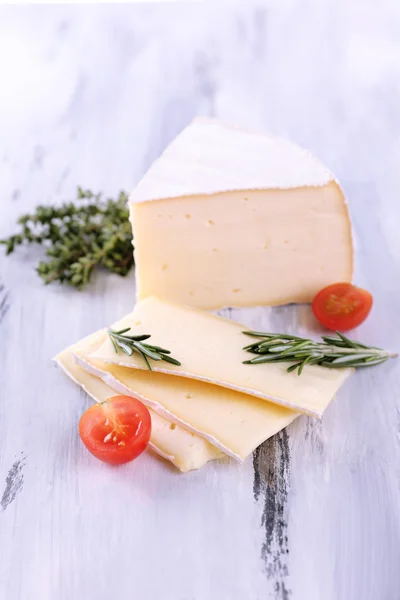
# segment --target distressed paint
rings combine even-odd
[[[289,543],[287,517],[287,503],[290,484],[290,454],[287,430],[283,431],[268,440],[256,449],[253,456],[254,476],[253,492],[255,500],[261,503],[262,507],[261,525],[265,532],[265,539],[262,545],[261,553],[265,566],[267,577],[275,582],[275,597],[279,600],[288,600],[291,593],[287,585],[287,581],[289,573],[288,566]]]
[[[0,470],[0,598],[53,600],[132,599],[132,589],[145,600],[398,600],[400,587],[400,437],[400,366],[394,362],[359,374],[347,383],[320,422],[301,416],[284,432],[262,445],[244,466],[223,460],[184,476],[150,453],[116,470],[95,461],[83,448],[76,433],[78,419],[90,401],[49,362],[55,352],[131,310],[134,299],[134,273],[124,279],[98,274],[86,292],[42,285],[34,271],[41,249],[22,249],[6,259],[0,251]],[[212,4],[179,5],[0,7],[0,74],[5,84],[0,95],[0,237],[12,232],[16,218],[39,203],[71,198],[78,184],[111,194],[131,187],[167,144],[196,114],[215,116],[291,138],[322,158],[343,183],[353,217],[357,247],[357,282],[373,291],[375,303],[371,317],[355,335],[379,346],[400,350],[399,285],[400,278],[399,199],[400,123],[397,100],[400,95],[400,8],[394,0],[379,6],[337,0],[318,3],[297,2],[234,6]],[[227,310],[223,313],[252,327],[313,334],[320,333],[307,306],[289,306],[275,309]]]
[[[4,284],[0,282],[0,324],[5,317],[8,311],[10,305],[9,302],[9,293]]]
[[[17,495],[22,490],[24,477],[23,476],[23,469],[25,465],[25,457],[15,461],[10,469],[6,478],[4,491],[1,498],[0,503],[1,508],[4,510],[14,501]]]

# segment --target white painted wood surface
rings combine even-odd
[[[59,349],[129,311],[134,301],[134,279],[99,275],[86,292],[42,286],[33,268],[41,251],[23,250],[9,258],[0,257],[0,485],[0,598],[6,600],[98,600],[142,598],[146,600],[397,600],[400,596],[400,389],[399,364],[389,364],[357,374],[328,409],[322,423],[302,417],[284,432],[262,446],[244,466],[218,463],[184,476],[150,454],[122,468],[112,469],[89,456],[77,436],[77,421],[90,402],[49,360]],[[77,184],[110,193],[130,188],[170,140],[196,114],[218,116],[289,137],[314,151],[339,176],[348,194],[357,243],[357,281],[372,291],[376,302],[370,319],[354,334],[365,342],[399,350],[400,244],[400,177],[400,12],[398,3],[337,2],[221,6],[220,4],[47,7],[0,7],[0,236],[12,233],[17,216],[38,204],[72,198]],[[267,329],[317,333],[308,306],[231,312],[232,317]]]

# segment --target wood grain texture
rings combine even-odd
[[[55,352],[126,313],[134,303],[134,277],[97,276],[88,290],[81,293],[59,287],[43,287],[33,268],[41,252],[29,249],[8,258],[0,257],[0,517],[0,598],[7,600],[107,600],[111,597],[175,600],[397,600],[400,596],[400,366],[394,362],[356,375],[338,395],[321,422],[303,417],[262,446],[244,466],[216,463],[184,476],[150,453],[138,462],[115,469],[92,460],[77,438],[77,421],[90,401],[49,362]],[[12,232],[16,217],[40,203],[72,198],[77,184],[110,193],[131,188],[168,143],[196,114],[215,116],[288,137],[312,150],[338,175],[349,198],[357,246],[357,282],[371,290],[376,301],[371,318],[357,330],[355,337],[393,350],[400,349],[400,241],[399,237],[400,83],[400,7],[396,1],[375,4],[340,0],[314,3],[227,5],[219,4],[46,7],[0,7],[0,237]],[[222,313],[254,327],[311,334],[319,332],[307,306],[226,311]]]

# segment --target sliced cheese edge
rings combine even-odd
[[[202,437],[226,454],[241,462],[245,460],[257,446],[289,424],[299,415],[285,408],[229,389],[216,386],[197,380],[107,364],[102,361],[93,359],[79,351],[75,351],[75,357],[79,365],[89,373],[101,378],[108,385],[120,393],[139,398],[143,403],[165,418]]]
[[[246,365],[242,363],[253,356],[241,348],[249,342],[249,338],[241,333],[247,328],[233,321],[189,307],[175,305],[154,297],[145,299],[137,304],[133,312],[113,325],[113,329],[131,328],[130,335],[151,334],[151,342],[170,350],[172,356],[181,362],[181,366],[172,365],[164,361],[152,361],[153,371],[187,378],[191,378],[227,388],[283,406],[292,410],[316,417],[320,417],[341,386],[352,373],[354,369],[330,369],[319,366],[306,366],[300,376],[296,373],[287,373],[288,363]],[[107,363],[137,369],[146,369],[146,365],[139,353],[128,356],[121,352],[116,353],[108,336],[96,351],[89,353],[90,359],[100,360]]]
[[[152,422],[152,432],[149,447],[158,454],[173,464],[182,472],[187,472],[204,466],[208,461],[220,458],[224,456],[219,449],[208,443],[204,438],[197,436],[181,427],[177,426],[149,408]],[[109,386],[99,378],[82,369],[75,361],[73,353],[76,349],[83,348],[89,349],[98,343],[98,334],[94,334],[68,348],[56,356],[54,360],[72,380],[86,392],[95,402],[103,402],[115,394],[115,389]]]

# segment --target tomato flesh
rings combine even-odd
[[[371,310],[373,301],[372,296],[368,291],[357,287],[349,283],[337,283],[328,286],[321,290],[315,297],[312,303],[312,309],[315,316],[322,325],[331,330],[347,331],[356,327],[362,323],[366,318]]]
[[[79,431],[82,441],[88,450],[98,459],[109,464],[117,465],[131,461],[142,453],[146,448],[149,442],[151,433],[151,416],[146,406],[137,399],[128,396],[119,395],[110,398],[104,402],[91,406],[82,416],[79,423]]]

